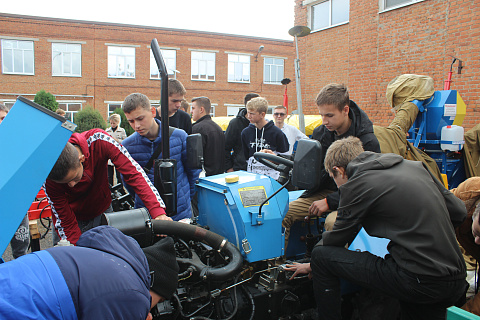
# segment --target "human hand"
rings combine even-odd
[[[231,168],[226,171],[227,173],[234,172],[233,168]]]
[[[328,204],[326,200],[326,198],[323,198],[325,199],[314,201],[312,204],[309,208],[309,214],[312,215],[320,216],[324,213],[329,210]]]
[[[304,274],[308,274],[309,279],[313,278],[311,274],[312,270],[310,264],[311,263],[295,263],[293,264],[287,264],[284,268],[284,270],[288,271],[292,271],[294,272],[292,276],[291,276],[289,280],[293,280],[297,275]]]
[[[274,152],[269,149],[263,149],[259,151],[265,153],[266,153],[274,155],[276,155]]]
[[[173,221],[172,219],[165,214],[163,214],[158,216],[153,220],[160,220]]]

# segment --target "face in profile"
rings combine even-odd
[[[319,113],[322,117],[322,124],[330,131],[335,131],[340,134],[344,133],[349,129],[348,115],[349,111],[349,107],[345,106],[341,112],[335,105],[320,105],[318,107]]]

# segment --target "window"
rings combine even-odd
[[[34,48],[33,41],[12,40],[2,39],[2,72],[5,74],[13,74],[34,75]]]
[[[7,109],[11,110],[12,106],[14,105],[16,101],[3,101],[3,103],[7,108]]]
[[[284,77],[284,59],[280,58],[265,57],[264,60],[264,83],[269,84],[281,84],[281,81]]]
[[[115,109],[120,108],[122,108],[122,103],[120,102],[118,103],[109,103],[108,106],[107,118],[114,113]]]
[[[66,119],[72,121],[70,122],[75,122],[74,119],[75,114],[82,109],[82,104],[77,102],[59,102],[59,103],[58,107],[66,111],[66,116],[65,114]]]
[[[228,54],[228,82],[237,82],[250,83],[250,56],[246,55],[232,54]]]
[[[380,11],[389,10],[387,9],[392,9],[400,7],[407,5],[413,4],[418,2],[425,1],[423,0],[380,0]]]
[[[213,105],[212,103],[210,111],[210,115],[211,117],[215,117],[215,113],[216,105]]]
[[[215,52],[210,52],[192,51],[191,56],[191,79],[194,80],[215,81]]]
[[[166,66],[169,78],[176,78],[176,72],[177,74],[176,65],[176,50],[166,49],[161,49],[161,53]],[[160,75],[158,69],[155,59],[151,50],[150,51],[150,79],[160,79]]]
[[[81,76],[81,44],[59,43],[52,43],[52,76]]]
[[[135,78],[135,47],[108,46],[108,77],[115,78]]]
[[[243,105],[233,105],[235,104],[226,105],[228,104],[224,105],[227,106],[227,116],[236,116],[238,113],[240,109],[246,107]]]
[[[310,27],[312,31],[314,31],[341,24],[349,21],[349,0],[329,0],[314,4],[310,8]]]

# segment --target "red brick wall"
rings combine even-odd
[[[106,101],[123,101],[126,96],[133,92],[142,92],[154,100],[160,100],[160,80],[150,80],[149,69],[150,65],[149,48],[151,40],[156,37],[161,47],[177,47],[177,69],[182,72],[176,76],[187,89],[187,101],[196,96],[208,96],[216,106],[216,116],[226,115],[226,104],[242,104],[245,93],[256,92],[268,99],[271,105],[282,105],[283,99],[284,85],[263,84],[263,55],[285,58],[285,76],[293,80],[289,86],[290,106],[296,109],[294,65],[295,48],[292,41],[277,40],[251,37],[168,29],[141,27],[122,25],[39,18],[0,14],[0,36],[14,37],[35,38],[35,76],[25,76],[0,74],[0,93],[26,94],[26,97],[33,100],[34,94],[43,89],[57,96],[57,100],[82,100],[96,108],[106,117],[107,111]],[[82,77],[52,77],[51,64],[51,43],[48,39],[85,42],[82,46]],[[113,79],[107,77],[107,55],[108,48],[105,43],[136,45],[136,79]],[[189,49],[216,50],[216,82],[190,81],[191,52]],[[227,52],[251,54],[251,79],[249,84],[227,83]],[[265,46],[256,63],[254,57],[260,45]],[[0,99],[14,99],[15,95],[0,94]]]
[[[345,83],[349,88],[351,96],[369,115],[376,125],[388,125],[393,118],[385,97],[386,87],[389,81],[400,74],[411,73],[428,75],[434,79],[436,91],[442,89],[454,55],[463,60],[465,67],[459,76],[454,68],[452,88],[458,91],[467,105],[467,113],[463,125],[468,130],[480,122],[477,104],[479,100],[480,78],[479,62],[480,40],[480,19],[477,0],[453,0],[449,1],[429,0],[379,14],[379,0],[351,1],[349,23],[321,31],[311,33],[300,41],[303,98],[305,110],[312,113],[316,112],[314,100],[321,87],[330,82]],[[307,25],[307,7],[302,5],[302,0],[295,0],[295,25]]]

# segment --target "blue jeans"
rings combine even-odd
[[[313,276],[313,286],[320,319],[341,319],[341,301],[340,278],[351,282],[368,289],[376,290],[399,300],[401,309],[402,319],[445,319],[446,313],[446,308],[456,304],[461,304],[465,299],[465,293],[468,287],[464,273],[454,277],[439,278],[416,275],[400,268],[388,254],[384,259],[366,252],[351,251],[342,247],[322,246],[316,246],[312,253],[311,265]]]

